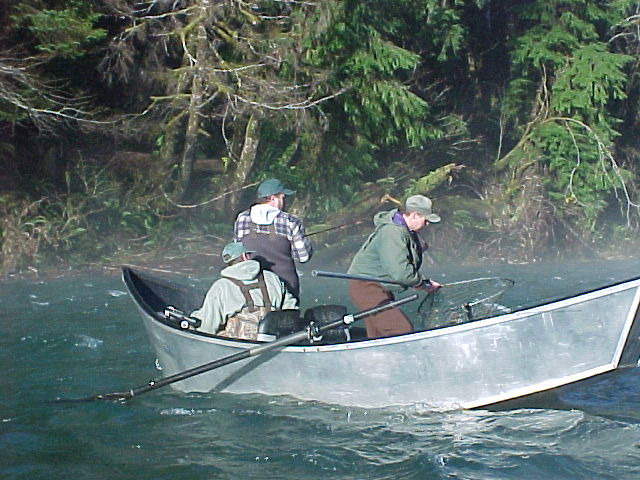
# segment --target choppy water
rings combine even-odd
[[[640,374],[637,368],[599,379],[583,389],[564,389],[554,404],[498,412],[480,411],[429,412],[411,408],[369,410],[298,401],[288,398],[221,394],[185,395],[166,388],[124,403],[97,402],[77,404],[47,403],[59,397],[68,398],[138,386],[159,375],[154,366],[154,356],[132,303],[118,277],[86,275],[44,282],[19,282],[0,285],[0,392],[0,479],[270,479],[640,479]],[[435,269],[429,275],[444,282],[486,275],[504,275],[518,282],[505,301],[513,305],[569,294],[640,274],[640,262],[624,261],[562,265],[558,264],[457,269],[444,274]],[[344,299],[344,285],[335,280],[313,278],[306,272],[302,285],[309,305],[319,302],[335,303]]]

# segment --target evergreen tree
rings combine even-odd
[[[632,58],[613,51],[608,43],[610,28],[622,19],[622,2],[595,2],[584,0],[565,1],[535,1],[516,8],[513,17],[518,19],[511,51],[512,68],[503,107],[512,133],[520,135],[511,151],[495,163],[500,168],[508,168],[514,185],[530,184],[529,199],[536,196],[540,200],[532,206],[575,222],[588,229],[596,228],[596,220],[609,201],[621,191],[626,191],[633,178],[630,172],[620,167],[615,159],[614,146],[619,120],[612,114],[615,103],[625,98],[625,89],[628,79],[624,68]],[[514,190],[519,196],[522,191]]]

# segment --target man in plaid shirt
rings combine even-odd
[[[277,179],[269,179],[262,182],[258,188],[258,194],[259,202],[239,214],[234,225],[234,240],[243,243],[247,249],[256,252],[252,258],[259,261],[264,269],[270,270],[277,274],[295,297],[299,299],[299,279],[296,271],[294,259],[303,264],[311,259],[313,252],[311,243],[306,235],[303,223],[298,217],[283,211],[286,195],[291,195],[296,192],[288,189]]]

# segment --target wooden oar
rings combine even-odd
[[[419,295],[415,294],[410,296],[400,299],[338,319],[328,324],[321,326],[313,324],[306,329],[286,336],[271,342],[253,347],[223,358],[178,373],[161,379],[151,381],[144,385],[121,392],[102,393],[87,397],[76,399],[56,399],[56,403],[86,402],[97,400],[112,400],[117,401],[126,400],[171,384],[224,366],[286,346],[299,341],[307,339],[312,341],[327,331],[344,325],[348,325],[357,320],[388,310],[417,299]]]

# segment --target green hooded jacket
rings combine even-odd
[[[393,222],[393,217],[399,211],[395,209],[391,211],[380,212],[374,216],[375,229],[356,254],[348,270],[349,274],[370,276],[403,283],[409,286],[419,286],[425,279],[420,272],[422,261],[422,250],[418,243],[417,235],[411,233],[407,227]],[[395,290],[402,289],[396,285]]]
[[[214,282],[207,293],[201,308],[191,313],[191,316],[203,321],[198,331],[216,334],[225,327],[227,319],[231,316],[241,311],[245,304],[245,298],[239,287],[224,277],[228,277],[243,281],[246,284],[255,282],[261,269],[259,263],[254,260],[248,260],[225,267],[221,272],[221,278]],[[264,278],[271,302],[270,307],[275,310],[292,309],[298,309],[298,301],[286,289],[283,283],[275,273],[264,269]],[[250,290],[250,294],[256,306],[266,306],[259,288]]]

